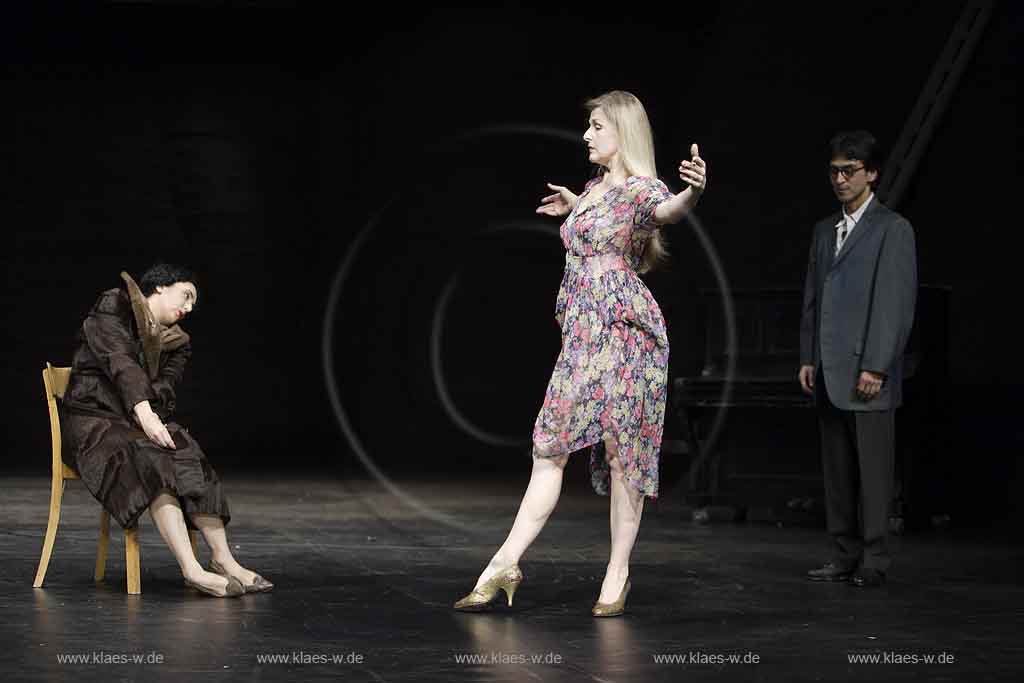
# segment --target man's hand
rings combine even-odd
[[[175,445],[166,427],[163,423],[160,418],[152,409],[148,400],[139,402],[134,408],[134,412],[137,420],[140,426],[150,440],[159,446],[170,449],[175,449]]]
[[[801,387],[805,393],[813,396],[815,376],[815,369],[813,365],[804,365],[800,368],[798,376]]]
[[[885,375],[869,371],[862,371],[858,383],[856,391],[859,398],[864,401],[869,401],[876,397],[881,390],[885,380]]]

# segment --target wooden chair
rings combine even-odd
[[[63,492],[66,480],[80,478],[78,474],[64,463],[61,456],[62,444],[60,422],[55,398],[62,398],[67,387],[71,369],[66,367],[54,367],[48,362],[42,372],[51,428],[52,474],[49,518],[40,560],[33,586],[37,588],[42,587],[52,552],[59,523]],[[131,594],[141,594],[140,556],[137,527],[124,530],[127,592]],[[104,579],[109,539],[110,515],[106,509],[101,509],[100,528],[94,575],[94,580],[99,583]],[[190,529],[190,539],[194,554],[196,551],[196,532]]]

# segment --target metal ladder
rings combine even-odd
[[[877,189],[878,198],[894,209],[900,202],[914,172],[949,101],[991,15],[995,0],[967,0],[946,44],[908,119],[885,164],[885,172]]]

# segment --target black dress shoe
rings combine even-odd
[[[852,571],[848,569],[844,569],[829,561],[820,568],[807,571],[807,578],[816,581],[826,581],[837,582],[846,581],[850,578]]]
[[[849,580],[851,584],[857,587],[878,587],[885,583],[885,575],[882,571],[866,568],[862,568],[853,574]]]

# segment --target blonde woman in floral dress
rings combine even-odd
[[[629,589],[629,560],[638,530],[645,496],[655,498],[658,492],[658,463],[666,400],[668,345],[664,316],[640,277],[666,256],[659,227],[679,222],[696,204],[706,185],[706,168],[695,143],[691,148],[692,160],[680,162],[679,177],[689,187],[675,196],[657,179],[651,127],[641,102],[630,93],[615,90],[588,101],[589,126],[584,136],[590,159],[601,171],[578,196],[563,186],[548,184],[555,193],[545,197],[536,213],[567,218],[559,230],[567,251],[565,271],[556,304],[556,319],[562,330],[562,346],[533,433],[533,467],[530,481],[509,535],[482,572],[473,591],[455,604],[456,610],[484,609],[504,591],[509,603],[523,576],[517,562],[541,530],[557,502],[568,454],[589,447],[593,488],[600,494],[610,495],[611,554],[600,593],[592,611],[594,616],[621,615]]]

